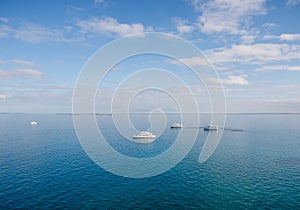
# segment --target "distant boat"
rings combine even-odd
[[[156,140],[156,135],[152,134],[151,132],[143,131],[138,134],[133,136],[132,138],[138,142],[141,143],[150,143]]]
[[[216,125],[208,124],[205,128],[204,126],[204,130],[208,130],[206,131],[213,130],[218,130],[218,126]]]
[[[39,124],[35,121],[30,122],[31,125],[35,125]]]
[[[171,125],[171,128],[182,128],[184,126],[180,123],[175,123]]]

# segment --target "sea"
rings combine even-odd
[[[227,114],[225,128],[220,128],[223,132],[219,143],[215,150],[205,162],[199,162],[199,155],[211,130],[207,132],[202,129],[211,119],[207,116],[200,116],[200,127],[184,128],[197,133],[196,138],[190,149],[182,160],[162,173],[151,176],[138,178],[116,174],[106,169],[92,160],[83,147],[77,136],[73,123],[73,116],[66,114],[0,114],[0,209],[300,209],[300,114]],[[168,150],[174,143],[180,129],[170,129],[169,125],[176,121],[180,121],[180,116],[171,113],[167,117],[166,127],[156,141],[147,145],[133,142],[123,137],[118,131],[111,115],[95,115],[98,126],[110,146],[123,155],[136,158],[153,158]],[[146,114],[134,114],[129,117],[137,130],[146,130],[152,127]],[[29,124],[35,120],[38,124],[34,126]]]

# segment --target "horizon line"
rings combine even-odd
[[[123,114],[159,114],[161,113],[145,112],[127,112],[103,113],[77,113],[63,112],[59,112],[39,113],[21,112],[0,112],[0,114],[44,114],[63,115],[104,115]],[[197,113],[195,112],[187,112],[183,113],[179,112],[162,112],[165,114],[227,114],[231,115],[240,114],[300,114],[300,112],[230,112],[220,113],[202,112]]]

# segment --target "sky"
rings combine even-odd
[[[212,64],[222,80],[225,93],[228,112],[300,112],[300,0],[166,0],[162,1],[154,0],[143,1],[133,0],[88,0],[84,1],[64,0],[41,1],[37,0],[20,1],[14,0],[1,0],[0,5],[0,113],[70,113],[72,109],[72,99],[73,89],[82,68],[87,61],[97,50],[115,39],[132,34],[147,32],[159,32],[168,33],[182,37],[198,47]],[[96,112],[110,112],[113,93],[124,78],[137,70],[147,68],[164,68],[182,78],[198,98],[198,103],[203,103],[201,111],[205,112],[209,102],[201,94],[201,84],[187,69],[164,57],[147,55],[123,61],[111,71],[100,86],[96,99]],[[137,95],[130,106],[131,111],[150,111],[154,109],[162,109],[170,112],[178,110],[174,100],[162,91],[148,90]],[[191,65],[197,65],[197,58],[185,57],[185,61]],[[178,88],[174,83],[168,88]]]

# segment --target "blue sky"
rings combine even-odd
[[[102,46],[115,39],[129,34],[145,32],[163,32],[177,35],[191,42],[204,52],[219,74],[225,89],[228,112],[300,112],[300,0],[284,0],[280,1],[252,0],[237,1],[233,0],[203,0],[125,1],[120,0],[70,1],[57,0],[49,1],[8,1],[2,0],[0,6],[0,112],[19,112],[40,113],[71,112],[73,88],[81,69],[89,57]],[[106,79],[99,91],[97,106],[97,112],[110,112],[109,105],[114,88],[125,77],[136,69],[155,67],[169,69],[183,78],[197,92],[198,81],[182,68],[169,62],[164,58],[152,56],[122,62]],[[155,108],[162,108],[168,111],[174,110],[169,99],[160,100],[163,93],[151,91],[139,96],[133,104],[135,111],[145,111]],[[192,65],[197,65],[196,58],[183,58]],[[147,101],[147,107],[143,102]]]

